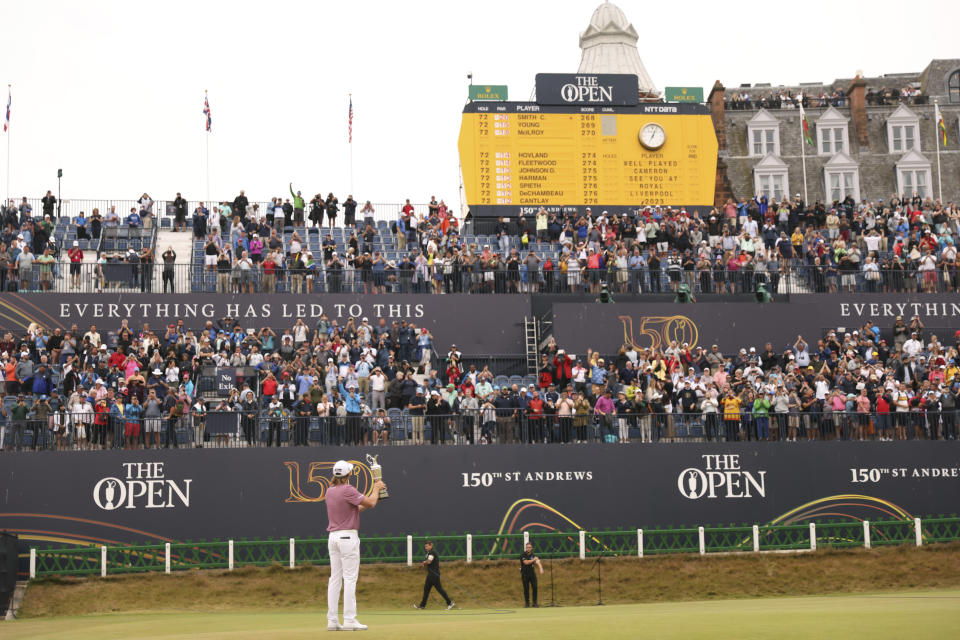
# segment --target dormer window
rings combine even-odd
[[[848,119],[833,107],[829,107],[820,117],[816,123],[818,151],[822,155],[830,155],[849,152],[848,131]]]
[[[765,109],[761,109],[747,124],[749,156],[763,157],[770,154],[780,156],[779,120],[773,116]]]
[[[890,116],[887,121],[888,153],[905,153],[912,150],[920,151],[919,132],[919,118],[910,110],[906,106],[901,104]]]

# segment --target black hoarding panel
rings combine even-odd
[[[879,443],[797,443],[443,447],[226,449],[5,454],[0,489],[0,528],[19,534],[25,546],[54,542],[108,544],[196,539],[323,537],[327,523],[323,500],[332,466],[341,457],[357,463],[356,486],[364,492],[373,484],[364,454],[378,452],[391,498],[360,517],[365,534],[518,531],[526,527],[565,530],[744,523],[757,524],[799,522],[829,512],[840,518],[895,519],[957,511],[960,482],[960,452],[953,443],[931,442]]]
[[[161,336],[167,324],[183,319],[186,328],[199,329],[209,320],[215,324],[228,315],[246,329],[268,326],[278,331],[290,328],[301,317],[312,329],[323,314],[342,327],[351,319],[358,326],[365,316],[375,328],[383,318],[389,327],[394,322],[410,322],[433,333],[435,349],[446,349],[454,342],[463,353],[499,354],[520,353],[523,345],[523,317],[530,314],[530,298],[526,295],[492,296],[401,294],[391,295],[314,294],[301,296],[268,294],[237,295],[225,294],[182,294],[178,295],[106,293],[94,296],[79,294],[40,295],[0,294],[0,304],[6,311],[0,314],[0,329],[22,333],[33,321],[49,329],[56,327],[69,328],[75,323],[84,334],[92,323],[100,330],[116,330],[124,319],[136,330],[145,322]]]
[[[928,329],[941,330],[941,340],[952,340],[955,327],[960,326],[960,296],[953,294],[929,295],[885,294],[881,297],[869,294],[840,294],[836,295],[792,295],[789,302],[764,304],[711,302],[681,305],[672,303],[650,303],[621,301],[609,306],[579,303],[557,303],[553,305],[555,339],[569,352],[586,354],[587,347],[605,354],[614,353],[624,344],[632,344],[639,348],[665,348],[673,340],[706,349],[716,343],[727,356],[733,350],[753,346],[760,350],[770,341],[775,351],[782,351],[802,336],[814,347],[825,329],[859,330],[872,321],[887,339],[898,314],[907,323],[916,314]]]

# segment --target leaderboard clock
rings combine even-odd
[[[553,95],[542,89],[541,76],[555,78],[561,74],[539,74],[537,85],[537,102],[471,102],[464,107],[459,140],[459,150],[467,202],[474,217],[509,216],[535,213],[542,205],[550,210],[591,207],[619,211],[646,205],[706,207],[713,206],[718,145],[708,107],[698,104],[636,103],[636,83],[633,75],[633,105],[617,99],[617,85],[606,76],[572,75]]]

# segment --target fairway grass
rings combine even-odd
[[[476,609],[378,612],[361,609],[360,620],[371,627],[360,637],[402,639],[408,638],[501,640],[511,638],[589,639],[642,638],[837,638],[954,638],[960,625],[960,590],[917,590],[892,593],[658,603],[507,610]],[[0,636],[6,640],[22,639],[118,640],[123,639],[177,640],[227,638],[233,640],[323,638],[326,633],[325,612],[278,612],[264,611],[209,613],[160,612],[112,614],[24,620],[0,623]]]

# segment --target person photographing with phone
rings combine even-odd
[[[537,574],[534,570],[535,565],[539,569],[539,573],[543,574],[543,568],[539,558],[533,554],[533,546],[531,542],[526,543],[524,552],[520,555],[521,565],[521,575],[525,604],[528,609],[531,605],[530,598],[530,592],[532,592],[533,607],[538,607],[538,581]]]
[[[368,627],[357,621],[356,587],[360,563],[359,512],[375,507],[378,503],[381,490],[387,489],[381,480],[374,481],[370,495],[361,494],[349,481],[355,465],[341,459],[333,465],[331,484],[326,493],[325,500],[328,518],[328,547],[330,562],[330,576],[328,584],[328,631],[351,630],[364,630]],[[343,590],[343,624],[339,623],[338,614],[341,586]]]

